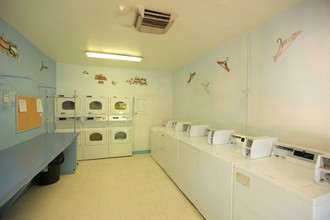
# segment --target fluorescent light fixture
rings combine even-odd
[[[92,52],[86,51],[86,55],[87,57],[98,58],[108,59],[121,60],[137,62],[141,62],[142,61],[142,57],[132,56],[124,55],[114,54],[102,53]]]

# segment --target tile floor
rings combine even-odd
[[[55,184],[44,186],[38,186],[34,185],[3,215],[3,220],[117,220],[200,220],[204,219],[195,208],[163,171],[152,159],[149,154],[129,157],[84,161],[80,161],[75,174],[61,176],[60,181]]]

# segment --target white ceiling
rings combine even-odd
[[[23,0],[0,0],[0,14],[2,18],[22,34],[51,58],[57,62],[86,65],[107,66],[123,68],[149,69],[156,70],[175,71],[214,48],[218,47],[239,35],[247,32],[302,1],[303,0]],[[135,9],[138,4],[149,8],[175,12],[178,16],[172,26],[166,34],[161,35],[142,33],[135,30],[132,25],[135,17]],[[90,50],[144,56],[143,62],[139,63],[121,61],[99,60],[85,57],[84,50]],[[119,9],[120,4],[126,7],[122,13]]]

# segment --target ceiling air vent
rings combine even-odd
[[[137,12],[135,20],[134,25],[137,30],[141,32],[151,33],[158,34],[162,34],[166,33],[174,21],[176,17],[175,13],[166,12],[158,10],[148,9],[142,6],[138,6],[140,7],[137,7]]]

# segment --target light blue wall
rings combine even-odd
[[[239,133],[245,133],[246,129],[246,89],[247,91],[246,81],[247,77],[246,72],[247,67],[246,60],[246,37],[245,36],[233,40],[220,48],[214,50],[192,63],[188,65],[174,75],[174,119],[181,120],[188,120],[193,122],[193,124],[208,124],[211,128],[226,129],[235,129]],[[229,69],[229,73],[216,62],[226,60],[227,56],[229,58],[227,62]],[[196,73],[189,84],[188,81],[191,73]],[[209,83],[208,89],[209,93],[205,90],[202,84],[206,84]]]
[[[281,141],[303,146],[317,148],[323,150],[330,151],[329,143],[330,139],[330,64],[329,60],[330,54],[330,0],[309,0],[268,22],[253,33],[252,42],[253,58],[252,67],[253,71],[251,76],[252,86],[250,103],[251,109],[249,131],[253,134],[269,134],[278,136]],[[303,31],[276,62],[271,58],[277,51],[280,45],[275,41],[279,38],[288,39],[294,31]]]
[[[55,86],[56,80],[56,66],[54,61],[47,56],[8,24],[4,20],[0,19],[0,35],[5,34],[9,40],[13,42],[17,45],[19,53],[19,59],[10,58],[4,53],[0,52],[0,74],[4,75],[29,77]],[[18,95],[31,96],[35,96],[43,98],[43,104],[44,108],[43,119],[44,123],[42,127],[19,133],[16,132],[16,110],[15,105],[10,107],[0,106],[0,150],[36,136],[47,131],[47,130],[52,131],[53,127],[52,123],[46,123],[47,114],[52,118],[53,112],[53,101],[45,98],[47,95],[52,96],[56,90],[50,89],[40,88],[37,82],[29,80],[4,77],[0,77],[0,91],[10,91],[14,92]],[[48,70],[40,71],[40,70],[42,60],[48,66]]]
[[[329,0],[307,0],[306,1],[259,27],[241,36],[214,50],[192,63],[183,67],[173,75],[174,86],[173,91],[173,118],[185,120],[191,120],[195,123],[206,123],[215,128],[234,128],[239,133],[245,133],[253,135],[271,135],[278,136],[280,141],[319,149],[330,150],[328,146],[330,125],[330,117],[328,113],[330,109],[330,65],[328,61],[330,48],[330,11]],[[0,32],[6,34],[9,39],[17,44],[20,52],[20,60],[10,59],[5,54],[1,54],[0,65],[0,73],[5,74],[27,75],[50,84],[55,84],[56,64],[1,19],[0,20]],[[0,149],[37,135],[47,130],[47,126],[22,133],[16,135],[15,120],[15,107],[4,108],[0,107],[1,130],[0,135],[1,140]],[[53,90],[39,89],[35,83],[22,80],[2,78],[0,80],[0,90],[10,90],[22,95],[45,96],[46,91],[50,96]],[[292,33],[300,30],[304,31],[275,63],[271,58],[277,51],[278,47],[277,38],[288,39]],[[141,88],[139,96],[163,93],[167,98],[171,87],[170,81],[161,74],[155,74],[159,78],[150,85],[160,85],[160,90],[156,93],[148,88]],[[106,69],[99,67],[89,67],[91,72],[107,73],[110,77],[120,78],[123,72],[130,77],[145,75],[149,71]],[[169,116],[172,108],[169,97],[162,101],[162,95],[151,95],[161,102],[154,112],[166,105],[170,106],[167,114],[162,114],[156,120],[156,113],[147,126],[160,124]],[[76,86],[69,85],[71,72],[63,70],[63,75],[58,77],[59,86],[58,93],[71,92]],[[116,94],[124,94],[126,90],[116,87],[109,86],[103,91]],[[225,59],[229,57],[228,64],[231,72],[227,72],[215,62]],[[50,67],[47,71],[39,72],[42,60]],[[73,74],[80,77],[80,71],[88,67],[81,66],[66,69],[76,68],[78,72]],[[200,84],[209,82],[209,95]],[[192,81],[188,83],[189,73],[197,72]],[[144,151],[146,139],[136,147]],[[84,93],[93,92],[85,84]],[[151,80],[155,71],[151,71],[147,77]],[[48,109],[50,113],[53,109],[51,101]],[[127,94],[135,93],[131,89]],[[162,87],[164,83],[169,86]]]
[[[214,128],[233,128],[240,133],[245,133],[251,135],[270,135],[277,136],[281,142],[330,151],[329,143],[330,139],[330,61],[330,0],[307,0],[301,4],[274,18],[260,27],[245,34],[212,51],[194,62],[184,67],[174,75],[174,117],[178,119],[191,120],[196,123],[210,124]],[[295,31],[303,31],[275,63],[272,57],[276,54],[279,47],[278,38],[288,39]],[[228,64],[231,72],[225,72],[223,68],[217,66],[216,61],[222,60],[229,56]],[[205,82],[210,82],[210,95],[204,93],[200,84]],[[196,76],[190,84],[186,83],[190,72],[197,72]]]

